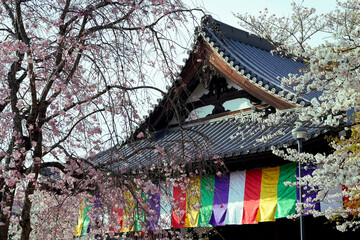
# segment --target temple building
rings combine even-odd
[[[195,201],[189,192],[186,200],[186,192],[175,186],[171,191],[175,198],[180,196],[182,199],[176,208],[185,208],[175,213],[174,209],[168,208],[169,223],[160,223],[166,207],[160,204],[159,214],[151,224],[173,229],[215,227],[206,238],[213,239],[267,239],[271,240],[300,239],[299,219],[287,219],[286,215],[295,214],[295,205],[299,198],[296,187],[282,189],[284,181],[296,181],[297,164],[288,162],[272,153],[272,149],[297,148],[297,143],[291,133],[299,121],[297,115],[298,110],[317,102],[321,92],[312,92],[300,96],[290,87],[281,84],[281,78],[293,74],[301,73],[301,69],[306,69],[306,65],[287,56],[281,56],[272,52],[274,47],[266,40],[206,16],[195,32],[195,42],[176,80],[168,89],[167,95],[163,97],[145,119],[141,125],[122,146],[115,147],[97,155],[95,160],[100,164],[109,163],[110,168],[117,169],[125,166],[130,170],[140,168],[161,168],[173,161],[177,162],[175,149],[182,147],[188,153],[189,160],[181,160],[186,162],[185,169],[194,172],[198,169],[198,176],[193,176],[188,183],[198,185],[200,209],[196,211],[187,209],[185,201]],[[341,239],[357,236],[354,232],[341,233],[335,229],[335,225],[324,218],[307,215],[304,220],[306,240],[319,238],[334,239]],[[331,151],[324,137],[328,130],[319,123],[303,123],[308,133],[303,143],[304,152],[314,153]],[[161,146],[169,156],[169,163],[157,155],[161,153],[148,149],[149,146]],[[111,163],[115,156],[127,156],[132,153],[135,147],[143,150],[121,162]],[[222,159],[222,172],[218,175],[216,159]],[[281,114],[282,122],[270,119],[273,113]],[[211,211],[205,214],[205,198],[210,201]],[[212,193],[207,193],[203,185],[210,182]],[[314,208],[326,207],[325,203],[313,202]],[[146,138],[136,138],[142,132]],[[210,200],[204,195],[212,194]],[[188,217],[195,211],[194,216]]]

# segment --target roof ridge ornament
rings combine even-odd
[[[211,80],[215,77],[221,78],[225,78],[224,74],[223,74],[214,66],[207,61],[208,62],[204,63],[202,67],[198,69],[197,73],[198,73],[199,78],[200,82],[203,86],[205,89],[209,89]]]
[[[219,37],[225,37],[221,30],[220,26],[219,25],[215,19],[210,15],[206,15],[202,17],[201,23],[201,27],[209,30],[215,34]]]

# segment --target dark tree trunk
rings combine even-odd
[[[32,173],[35,173],[35,176],[33,180],[28,183],[27,188],[25,192],[25,197],[21,215],[21,219],[20,224],[22,229],[21,236],[21,240],[26,240],[30,239],[30,234],[32,230],[31,225],[31,216],[32,202],[31,202],[29,197],[34,194],[37,180],[38,180],[40,170],[40,166],[41,162],[37,162],[39,161],[36,159],[41,159],[42,155],[42,135],[39,130],[37,130],[39,133],[36,139],[37,143],[37,145],[34,150],[34,152],[33,159],[34,159],[32,167],[31,166]],[[44,108],[39,117],[40,121],[44,119],[45,111],[46,113],[46,108]]]
[[[27,187],[25,194],[24,204],[23,207],[21,215],[21,219],[20,224],[22,229],[21,236],[21,240],[26,240],[30,239],[30,234],[32,229],[31,226],[31,210],[32,204],[29,198],[29,196],[33,194],[35,189],[35,185],[32,183],[34,182],[30,182]]]
[[[4,223],[1,225],[0,226],[0,240],[6,240],[8,239],[9,229],[10,219],[10,215],[4,215],[1,209],[0,211],[0,223]],[[3,187],[5,188],[3,193],[1,193],[1,200],[4,202],[6,207],[10,207],[10,213],[12,212],[13,202],[14,198],[15,188],[11,189],[7,186]],[[14,191],[9,191],[12,190]]]

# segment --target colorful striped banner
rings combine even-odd
[[[164,184],[161,184],[160,186],[161,190],[160,205],[160,212],[159,227],[162,229],[170,229],[171,227],[171,221],[172,211],[171,213],[172,206],[170,201],[173,195],[173,186],[169,187]]]
[[[260,196],[259,208],[256,220],[258,222],[275,221],[275,216],[277,201],[277,189],[280,170],[279,166],[274,168],[268,168],[262,169],[261,189]]]
[[[299,198],[296,186],[286,186],[284,182],[295,182],[298,171],[296,162],[277,167],[258,169],[227,173],[220,176],[216,175],[196,176],[177,183],[170,187],[160,184],[161,194],[147,194],[143,199],[150,205],[151,209],[146,215],[141,209],[135,213],[134,209],[138,208],[135,204],[129,191],[124,193],[126,199],[128,203],[125,208],[115,210],[119,224],[113,232],[143,231],[142,226],[147,226],[149,230],[191,227],[204,227],[247,224],[255,224],[259,222],[275,221],[275,219],[284,218],[295,213],[295,205]],[[89,206],[85,208],[86,204],[82,201],[79,213],[78,223],[74,235],[79,236],[86,234],[90,218],[85,215],[90,211]],[[345,196],[337,202],[336,209],[344,208],[353,209],[358,206],[358,201],[354,202]],[[304,191],[305,196],[315,197],[316,192]],[[312,174],[313,168],[304,170],[304,175]],[[319,209],[319,204],[311,202],[314,209]],[[326,203],[321,203],[324,212],[327,207]],[[348,190],[343,186],[343,192]],[[341,191],[337,188],[336,192]],[[344,200],[344,206],[341,201]]]
[[[121,232],[127,232],[134,231],[134,227],[135,211],[135,203],[132,195],[129,191],[125,191],[124,194],[124,195],[126,202],[126,206],[124,207],[123,218],[123,222]]]
[[[141,204],[137,205],[136,204],[135,211],[135,219],[134,224],[135,230],[139,231],[143,231],[142,230],[145,225],[145,213],[144,209],[142,209],[143,204],[147,203],[148,201],[147,197],[145,193],[142,193],[141,195],[143,200]]]
[[[303,189],[303,203],[311,205],[311,207],[306,207],[304,210],[305,212],[311,210],[315,210],[319,211],[320,209],[320,205],[319,203],[312,200],[313,199],[316,197],[316,191],[312,190],[311,190],[309,186],[303,186],[302,191]],[[311,175],[315,168],[315,166],[307,165],[309,166],[303,166],[303,169],[302,176]],[[297,202],[300,203],[299,189],[297,187]],[[299,169],[297,169],[296,174],[297,178],[299,175]]]
[[[158,225],[159,220],[160,216],[160,194],[158,193],[154,194],[148,193],[148,200],[150,204],[151,208],[154,212],[155,213],[149,213],[147,218],[148,220],[148,227],[150,231],[154,231]]]
[[[75,233],[72,234],[75,236],[83,236],[88,234],[90,230],[89,226],[90,222],[90,217],[87,216],[91,209],[91,205],[87,205],[87,203],[89,199],[84,200],[81,200],[80,207],[79,211],[78,224],[75,229]]]
[[[211,227],[211,224],[209,224],[211,217],[213,209],[214,194],[215,182],[215,177],[216,176],[212,175],[201,176],[200,197],[200,207],[199,212],[198,227]]]
[[[185,227],[197,227],[199,217],[200,197],[200,191],[201,177],[199,176],[194,176],[196,177],[191,177],[189,178],[189,182],[187,186],[186,199],[186,210]]]
[[[359,193],[357,188],[353,189],[346,186],[342,186],[342,191],[343,193],[346,192],[346,194],[343,198],[343,205],[345,210],[349,211],[349,214],[354,215],[359,215],[359,211],[358,210],[360,206],[360,203],[359,198],[355,199],[348,196],[349,195],[353,195],[351,194],[354,190],[355,194]]]
[[[226,225],[231,225],[233,224],[237,225],[242,224],[243,214],[244,199],[245,183],[246,175],[246,171],[242,171],[240,172],[234,172],[230,173],[230,183],[229,192],[228,207],[225,222]]]
[[[116,217],[117,221],[116,221],[118,225],[110,227],[110,231],[114,232],[115,233],[120,233],[122,229],[123,223],[123,209],[119,208],[120,209],[113,209],[112,212],[114,215],[118,215]]]
[[[222,226],[224,225],[227,209],[229,190],[229,182],[230,174],[226,174],[224,175],[220,175],[222,176],[215,175],[215,186],[214,193],[213,210],[210,221],[209,223],[214,226]]]
[[[242,223],[245,224],[255,224],[257,223],[256,219],[259,207],[261,188],[262,170],[260,169],[253,169],[255,170],[250,170],[246,172],[245,190],[244,193],[244,201],[243,216]]]
[[[289,182],[293,183],[296,182],[296,176],[297,164],[292,163],[280,166],[280,171],[277,189],[277,203],[276,208],[275,219],[284,218],[292,214],[296,213],[295,209],[296,207],[296,186],[285,186],[284,182]]]
[[[177,182],[173,187],[173,193],[174,205],[172,211],[171,224],[172,228],[184,228],[185,226],[186,212],[186,190],[185,183],[183,182]]]
[[[335,187],[327,192],[327,194],[324,199],[320,202],[320,206],[321,212],[325,212],[329,209],[331,208],[333,211],[337,211],[341,209],[344,205],[344,208],[346,208],[346,203],[344,202],[345,198],[343,199],[342,194],[342,187]],[[340,195],[338,196],[335,195]]]

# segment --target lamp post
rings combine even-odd
[[[297,142],[298,144],[298,152],[299,154],[302,153],[302,144],[305,139],[307,135],[307,130],[303,127],[298,127],[292,130],[292,135]],[[302,209],[303,211],[303,207],[301,207],[300,218],[300,239],[302,240],[306,239],[304,237],[305,232],[304,231],[304,219]],[[299,186],[299,196],[300,204],[303,204],[303,199],[302,194],[303,196],[302,190],[302,186]],[[298,164],[299,172],[299,179],[300,181],[303,176],[302,175],[302,165],[300,161],[300,159]]]

